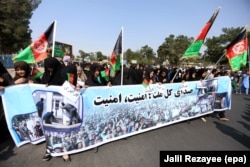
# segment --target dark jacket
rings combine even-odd
[[[44,73],[41,80],[42,84],[54,85],[58,85],[59,86],[63,84],[68,78],[67,79],[67,74],[65,72],[64,67],[56,58],[52,57],[49,57],[44,60]],[[53,68],[53,71],[51,72],[47,69],[49,68]]]

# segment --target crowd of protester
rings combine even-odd
[[[216,77],[225,76],[230,77],[232,86],[232,93],[237,94],[249,94],[249,79],[250,73],[248,69],[245,69],[242,71],[233,72],[229,69],[224,69],[224,66],[214,68],[208,67],[210,68],[185,67],[181,68],[162,66],[161,65],[151,66],[139,64],[124,65],[122,69],[123,71],[123,79],[121,79],[121,71],[116,71],[115,76],[109,76],[108,80],[103,77],[101,73],[105,71],[107,66],[110,68],[109,64],[89,63],[79,63],[75,63],[82,72],[86,76],[83,82],[85,82],[85,87],[91,86],[118,85],[131,85],[142,84],[143,80],[147,80],[150,84],[159,83],[175,83],[185,81],[197,81],[205,79],[211,79]],[[123,81],[123,83],[120,82]]]
[[[0,76],[0,90],[4,90],[4,87],[17,84],[34,83],[49,85],[62,85],[67,79],[78,90],[82,88],[86,88],[94,86],[134,85],[141,84],[146,81],[149,84],[162,83],[176,83],[186,81],[197,81],[215,78],[221,76],[227,76],[231,78],[232,93],[237,94],[249,94],[249,79],[250,73],[248,69],[241,71],[234,72],[224,69],[223,66],[216,68],[207,68],[185,67],[179,68],[163,66],[159,65],[153,66],[138,64],[125,65],[117,71],[112,71],[110,64],[106,63],[102,64],[98,63],[74,62],[68,62],[65,64],[53,57],[50,57],[44,60],[44,73],[39,78],[35,78],[31,75],[33,67],[23,61],[14,63],[15,75],[12,79],[8,72],[0,62],[1,71]],[[108,119],[108,122],[99,122],[98,117],[94,118],[88,118],[89,122],[85,122],[88,127],[82,127],[80,131],[68,134],[47,134],[47,140],[46,152],[43,159],[48,160],[51,158],[49,150],[53,147],[55,152],[64,152],[61,150],[66,150],[79,149],[83,147],[89,146],[101,141],[105,138],[112,138],[127,133],[152,126],[163,121],[167,121],[163,116],[158,107],[159,111],[154,111],[158,116],[158,120],[148,119],[140,115],[132,115],[127,111],[122,110],[116,117]],[[229,120],[225,116],[225,112],[220,112],[219,115],[220,119],[225,121]],[[63,158],[66,161],[70,161],[69,155],[64,155]],[[38,128],[36,136],[44,134]],[[70,79],[68,74],[73,74]],[[70,144],[74,139],[74,145]],[[54,147],[60,145],[61,143],[61,147]],[[0,114],[4,113],[2,110]]]

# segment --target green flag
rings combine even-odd
[[[146,88],[149,86],[149,81],[147,79],[143,79],[142,85]]]
[[[32,70],[31,75],[34,79],[40,78],[43,74],[39,69],[34,67]]]
[[[109,70],[104,70],[102,71],[101,72],[101,77],[102,77],[107,81],[109,81]]]

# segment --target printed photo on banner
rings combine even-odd
[[[36,112],[33,113],[13,116],[15,117],[12,118],[12,127],[16,134],[20,142],[25,142],[25,141],[34,143],[35,144],[39,139],[44,138],[44,135],[41,123],[41,121],[38,116]]]
[[[61,94],[57,92],[40,91],[36,91],[32,94],[37,105],[42,100],[44,105],[43,109],[40,113],[44,130],[51,129],[65,129],[74,128],[78,127],[79,128],[82,122],[83,114],[82,104],[80,98],[78,98],[79,100],[74,103],[67,98]]]

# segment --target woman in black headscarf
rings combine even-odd
[[[68,62],[67,66],[64,67],[63,72],[64,73],[66,73],[67,77],[67,79],[70,83],[71,84],[75,86],[77,85],[77,68],[75,64]]]
[[[67,70],[65,70],[65,66],[58,60],[54,57],[49,57],[44,60],[44,73],[41,80],[42,84],[51,85],[55,85],[59,86],[63,85],[64,82],[68,80],[67,72],[70,72]],[[43,160],[46,161],[50,160],[52,157],[50,154],[50,152],[48,146],[46,146],[46,151],[44,157],[43,155]],[[63,160],[66,161],[71,161],[71,159],[69,155],[68,154],[64,154],[63,156]]]
[[[100,74],[101,70],[101,66],[97,63],[95,63],[91,65],[90,70],[90,75],[87,79],[85,83],[85,87],[94,86],[104,86],[109,84],[110,83],[109,81],[105,81],[103,77],[102,78]]]
[[[8,72],[4,66],[1,62],[0,60],[0,91],[4,90],[5,87],[13,84],[13,80],[11,76]],[[2,137],[0,141],[1,141],[7,137],[8,136],[10,136],[8,128],[6,122],[4,114],[4,112],[2,100],[0,95],[0,128],[1,126],[0,130],[0,134]]]
[[[111,82],[113,86],[115,85],[131,85],[133,84],[129,71],[130,73],[129,68],[126,67],[126,65],[123,65],[123,68],[121,68],[115,72],[115,76],[113,77],[111,77]],[[121,80],[122,74],[123,76],[123,77]],[[122,84],[121,83],[122,80]],[[123,74],[122,73],[123,71]]]
[[[42,84],[51,85],[57,85],[59,86],[63,84],[66,79],[67,81],[67,76],[64,70],[63,71],[64,67],[56,58],[52,57],[49,57],[44,60],[44,73],[41,80]]]
[[[0,90],[3,90],[4,88],[5,87],[13,84],[13,79],[4,66],[0,61],[0,88],[1,86]]]

